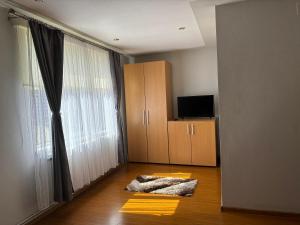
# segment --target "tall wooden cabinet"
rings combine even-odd
[[[124,72],[125,76],[124,79],[125,87],[126,109],[127,124],[128,150],[128,157],[130,161],[144,162],[148,162],[147,142],[146,119],[146,112],[145,85],[144,68],[143,64],[139,64],[131,65],[124,65]]]
[[[158,61],[154,62],[151,62],[135,64],[128,64],[124,65],[124,74],[127,122],[128,150],[129,161],[135,162],[169,163],[168,142],[168,120],[172,119],[172,109],[170,83],[170,72],[171,68],[169,63],[165,61]]]

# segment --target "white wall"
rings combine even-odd
[[[16,61],[13,54],[15,45],[14,40],[13,29],[7,18],[8,11],[0,7],[0,94],[0,179],[0,225],[14,225],[20,222],[37,211],[35,191],[35,186],[33,160],[33,153],[30,151],[25,152],[22,146],[26,144],[26,137],[22,135],[20,121],[23,115],[19,113],[19,82],[15,72],[16,65],[15,64]]]
[[[216,11],[217,19],[217,30],[219,74],[220,116],[221,162],[222,178],[222,196],[223,206],[227,207],[300,213],[300,106],[299,102],[300,96],[300,16],[296,16],[296,0],[265,0],[263,1],[248,1],[240,3],[218,6]]]
[[[173,98],[173,106],[174,114],[177,118],[177,96],[202,95],[211,94],[215,95],[216,107],[216,113],[218,113],[218,95],[217,60],[217,53],[216,48],[212,47],[210,48],[199,48],[177,51],[138,56],[136,56],[136,62],[142,62],[158,60],[165,60],[169,61],[172,65],[172,76]]]

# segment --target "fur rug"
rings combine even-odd
[[[197,180],[195,179],[171,178],[173,177],[161,177],[157,176],[141,175],[143,176],[139,176],[129,184],[127,186],[125,189],[131,192],[141,192],[159,194],[175,195],[182,196],[190,196],[192,195],[197,184]]]

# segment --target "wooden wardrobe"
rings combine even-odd
[[[168,120],[172,120],[171,80],[170,82],[171,68],[169,63],[165,61],[156,61],[154,62],[150,62],[134,64],[128,64],[124,65],[124,78],[125,88],[126,110],[127,125],[128,147],[128,157],[130,162],[169,163],[168,140]]]

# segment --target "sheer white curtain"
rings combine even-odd
[[[22,128],[23,136],[26,137],[26,142],[28,145],[24,146],[26,151],[34,151],[36,189],[38,208],[41,210],[47,208],[53,202],[52,173],[52,165],[51,156],[52,152],[51,129],[51,116],[39,68],[38,62],[36,56],[30,31],[26,25],[23,26],[19,25],[15,25],[14,28],[16,32],[17,60],[16,65],[19,77],[23,87],[22,89],[23,101],[25,108],[23,113]]]
[[[96,179],[112,168],[117,166],[118,162],[117,143],[118,136],[117,131],[117,116],[115,108],[113,86],[110,69],[109,55],[107,51],[80,41],[65,35],[64,47],[64,67],[63,90],[61,109],[63,126],[72,179],[74,189],[77,190],[87,184]]]

